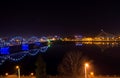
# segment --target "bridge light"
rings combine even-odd
[[[23,44],[22,46],[22,50],[25,50],[23,51],[28,50],[29,50],[29,45],[27,44]]]
[[[0,50],[0,54],[9,54],[10,52],[9,51],[9,47],[2,47]]]
[[[41,46],[42,44],[39,42],[35,42],[36,47],[37,46]]]

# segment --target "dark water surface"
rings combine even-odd
[[[46,63],[47,67],[47,72],[48,74],[52,74],[53,75],[58,73],[57,71],[57,67],[61,61],[63,57],[66,52],[74,51],[78,51],[82,52],[83,56],[87,56],[90,60],[94,60],[93,61],[91,65],[92,71],[96,72],[95,73],[95,74],[108,75],[119,75],[120,73],[120,47],[119,43],[112,43],[114,42],[106,43],[80,43],[74,44],[77,42],[56,42],[51,45],[46,52],[47,53],[43,53],[42,55]],[[11,74],[15,73],[17,72],[15,68],[16,65],[20,65],[21,70],[21,74],[30,74],[31,72],[35,72],[35,67],[36,69],[35,63],[36,59],[39,54],[38,55],[31,57],[33,56],[26,56],[25,58],[18,62],[14,62],[8,61],[4,62],[3,65],[0,66],[0,74],[3,74],[7,72]]]

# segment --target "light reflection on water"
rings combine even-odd
[[[100,73],[109,74],[119,74],[120,70],[119,68],[120,64],[119,59],[120,61],[120,42],[75,42],[76,47],[81,49],[78,49],[81,51],[82,48],[83,53],[89,57],[94,60],[94,65],[97,67],[94,67],[96,72]]]
[[[90,45],[95,45],[99,47],[99,49],[100,47],[103,52],[104,50],[109,48],[118,47],[120,44],[120,42],[75,42],[76,47],[77,46]]]

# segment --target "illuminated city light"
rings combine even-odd
[[[0,54],[10,54],[9,49],[9,47],[1,47],[0,52]]]
[[[27,44],[23,44],[22,47],[23,52],[24,51],[29,50],[29,45]]]
[[[8,76],[8,73],[5,73],[6,76]]]
[[[23,38],[19,36],[18,36],[11,38],[9,41],[5,42],[5,41],[1,39],[0,42],[0,65],[2,65],[6,60],[10,60],[16,62],[21,60],[26,56],[34,56],[41,52],[46,52],[51,43],[47,38],[48,37],[42,37],[43,40],[44,39],[47,45],[48,46],[41,44],[43,43],[39,42],[39,39],[42,39],[40,38],[38,38],[34,36],[29,39],[28,40]],[[20,51],[19,51],[16,53],[10,53],[11,51],[10,52],[11,46],[20,46],[21,47]],[[28,46],[32,43],[34,45],[33,48],[31,48]],[[7,47],[6,45],[7,42]]]
[[[90,75],[93,76],[94,76],[94,72],[90,72]]]
[[[33,74],[35,73],[30,73],[31,76],[35,75]]]

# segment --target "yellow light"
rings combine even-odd
[[[29,74],[32,76],[35,74],[33,73]]]
[[[57,39],[53,38],[51,39],[54,41]]]
[[[90,75],[93,76],[94,74],[94,72],[90,72]]]
[[[90,41],[94,40],[90,37],[86,38],[82,38],[82,41]]]
[[[19,42],[18,38],[16,41]]]
[[[8,76],[8,73],[5,73],[6,76]]]
[[[19,66],[16,66],[16,69],[19,69]]]
[[[89,64],[87,63],[85,63],[85,67],[89,67]]]

